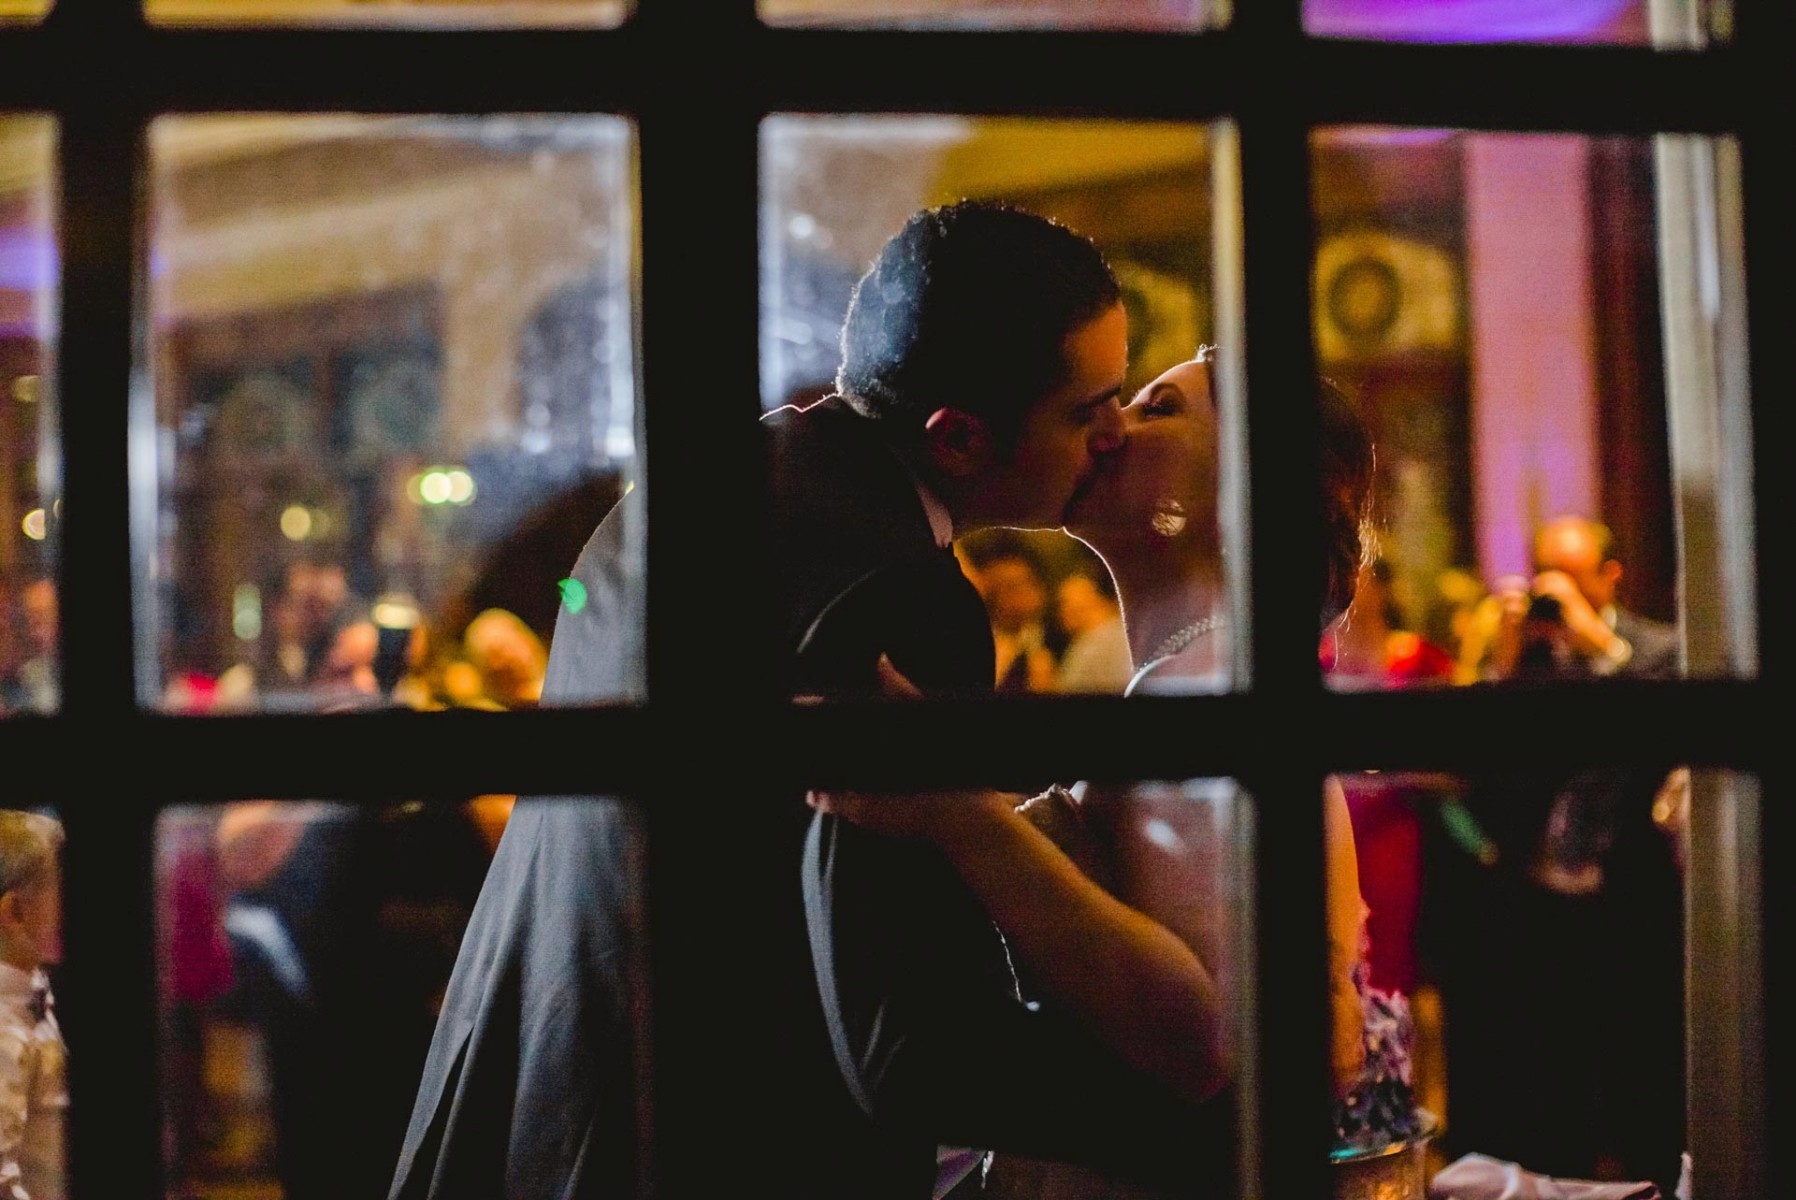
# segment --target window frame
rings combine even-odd
[[[743,644],[729,673],[701,643],[709,578],[753,578],[765,539],[752,498],[766,494],[758,440],[757,132],[761,116],[791,112],[1071,115],[1236,123],[1243,195],[1247,485],[1242,545],[1313,546],[1321,532],[1278,500],[1311,486],[1315,413],[1274,406],[1274,397],[1304,394],[1315,359],[1310,337],[1309,131],[1320,124],[1381,123],[1490,130],[1731,134],[1742,146],[1749,339],[1777,347],[1792,288],[1782,158],[1789,146],[1791,5],[1738,0],[1733,43],[1690,53],[1596,46],[1439,46],[1317,41],[1302,33],[1299,0],[1241,3],[1230,28],[1202,33],[839,31],[761,26],[751,0],[704,0],[709,36],[692,38],[693,4],[644,0],[621,27],[602,30],[171,29],[118,0],[60,0],[40,25],[0,28],[0,107],[58,119],[61,276],[56,366],[66,514],[57,569],[63,605],[63,710],[0,722],[0,745],[21,795],[59,806],[68,827],[64,1023],[72,1031],[70,1168],[75,1195],[162,1195],[157,1022],[118,1017],[155,1011],[153,836],[156,813],[170,804],[247,797],[450,800],[481,792],[625,794],[643,809],[649,836],[657,1139],[651,1170],[662,1195],[706,1194],[723,1160],[749,1179],[774,1177],[795,1136],[764,1097],[778,1078],[780,1051],[743,1034],[774,1014],[770,994],[739,988],[721,1021],[717,980],[755,978],[755,931],[784,910],[792,882],[764,870],[782,825],[739,800],[730,756],[668,752],[728,726],[732,743],[804,744],[803,756],[746,767],[799,781],[893,787],[1014,773],[1120,779],[1235,775],[1259,798],[1315,796],[1330,769],[1624,761],[1638,745],[1760,777],[1764,863],[1791,842],[1769,720],[1789,668],[1783,623],[1759,620],[1760,673],[1750,680],[1611,684],[1600,708],[1581,690],[1333,695],[1319,681],[1298,555],[1251,555],[1246,590],[1253,622],[1250,687],[1228,696],[1050,699],[799,708],[765,690],[773,639]],[[139,708],[139,684],[156,670],[133,617],[145,541],[134,527],[157,483],[139,448],[151,425],[141,300],[147,124],[159,114],[226,112],[618,112],[635,120],[639,186],[638,331],[645,460],[653,478],[648,539],[648,693],[644,703],[510,713],[174,716]],[[1260,801],[1257,834],[1259,1028],[1285,1031],[1258,1044],[1257,1191],[1324,1195],[1326,1124],[1320,804]],[[1770,461],[1781,427],[1767,398],[1794,395],[1787,356],[1759,353],[1750,361],[1759,612],[1788,591],[1790,474]],[[1764,1011],[1788,994],[1780,967],[1782,874],[1762,871]],[[1765,1080],[1782,1078],[1786,1039],[1770,1021],[1762,1050]],[[1788,1123],[1776,1087],[1768,1087],[1761,1151]],[[679,438],[694,405],[716,406],[710,437]],[[707,339],[703,375],[684,369],[695,329]],[[740,537],[712,540],[718,512],[740,521]]]

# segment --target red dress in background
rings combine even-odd
[[[1412,994],[1420,983],[1417,930],[1423,885],[1423,832],[1418,806],[1433,794],[1430,778],[1403,772],[1354,772],[1340,776],[1352,821],[1361,892],[1370,911],[1367,920],[1369,983],[1377,989]],[[1445,686],[1451,682],[1454,661],[1444,650],[1413,632],[1397,631],[1387,635],[1381,672],[1348,674],[1339,669],[1333,630],[1323,637],[1319,651],[1321,667],[1332,684],[1347,690],[1376,690],[1422,686]]]

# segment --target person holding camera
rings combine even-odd
[[[1438,849],[1426,900],[1424,943],[1440,984],[1452,1102],[1447,1151],[1480,1151],[1554,1176],[1656,1181],[1669,1196],[1678,1176],[1684,1123],[1682,881],[1672,840],[1652,817],[1654,794],[1677,764],[1645,762],[1621,767],[1535,768],[1524,765],[1467,778],[1463,804],[1489,840],[1481,857]],[[1596,519],[1558,516],[1540,527],[1534,541],[1534,575],[1500,580],[1492,589],[1503,609],[1483,675],[1488,682],[1545,683],[1680,675],[1682,646],[1676,626],[1642,617],[1616,603],[1622,572],[1609,531]]]
[[[1485,673],[1491,679],[1605,677],[1669,678],[1680,673],[1681,650],[1676,626],[1634,613],[1616,602],[1623,567],[1613,555],[1613,534],[1599,521],[1576,515],[1562,515],[1541,526],[1534,540],[1534,576],[1506,576],[1493,589],[1503,609]]]

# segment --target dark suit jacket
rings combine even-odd
[[[431,1045],[390,1195],[438,1200],[634,1195],[643,1172],[640,1132],[649,1112],[642,1051],[644,960],[641,829],[624,805],[568,797],[520,799],[498,848],[464,937]],[[948,552],[937,547],[912,481],[868,422],[833,400],[801,414],[786,409],[764,420],[773,472],[770,584],[783,588],[783,644],[793,690],[836,693],[875,685],[874,661],[882,651],[918,682],[935,688],[990,687],[994,657],[985,609]],[[837,1070],[812,976],[798,876],[809,812],[793,797],[788,861],[772,866],[792,880],[792,903],[783,927],[770,933],[767,970],[802,1009],[779,1091],[800,1142],[782,1196],[917,1196],[900,1143],[867,1119]],[[641,695],[643,626],[632,548],[641,532],[643,488],[637,487],[602,520],[574,567],[588,601],[577,614],[564,604],[553,636],[544,702],[564,704]]]
[[[769,1035],[789,1039],[777,1101],[790,1112],[797,1145],[778,1188],[782,1199],[922,1200],[930,1194],[937,1141],[1069,1156],[1131,1174],[1191,1178],[1193,1161],[1215,1162],[1195,1144],[1233,1133],[1223,1107],[1180,1105],[1062,1018],[1030,1011],[1017,999],[1001,940],[957,875],[937,853],[808,813],[794,796],[787,860],[771,866],[793,880],[790,912],[769,937],[764,983],[789,996],[794,1019]],[[649,1111],[638,1016],[643,1010],[642,837],[626,806],[563,798],[519,800],[489,871],[448,988],[391,1191],[392,1200],[634,1195],[642,1172],[640,1131]],[[784,409],[765,418],[771,471],[770,581],[783,590],[782,655],[793,692],[841,695],[876,688],[876,657],[885,652],[910,679],[933,691],[990,691],[996,666],[985,607],[949,551],[936,545],[913,481],[867,421],[832,399],[801,412]],[[575,566],[588,604],[559,614],[543,698],[553,704],[639,694],[642,627],[628,548],[640,529],[642,489],[638,486],[601,523]]]

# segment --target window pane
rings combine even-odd
[[[547,817],[583,835],[559,838],[530,864],[549,894],[569,899],[599,886],[629,902],[611,913],[606,947],[538,947],[538,957],[465,976],[510,990],[528,968],[527,1004],[592,1015],[544,973],[556,956],[615,969],[621,992],[603,997],[625,1055],[645,1046],[646,933],[640,908],[642,838],[630,810],[612,801],[481,796],[460,804],[356,806],[336,803],[253,801],[166,809],[156,827],[164,1141],[171,1189],[196,1196],[379,1197],[389,1192],[414,1103],[471,1099],[445,1082],[437,1054],[454,1063],[459,1045],[431,1045],[442,1011],[445,1040],[472,1023],[476,1009],[508,1002],[449,981],[462,941],[496,947],[509,904],[474,908],[490,863],[496,875],[513,861],[494,850],[506,826]],[[461,1061],[470,1076],[517,1071],[516,1017],[506,1036],[470,1043]],[[635,1100],[636,1076],[610,1062],[583,1074],[564,1057],[553,1059],[563,1079],[610,1080],[626,1114]],[[633,1159],[638,1131],[625,1117],[592,1139],[594,1158],[616,1146]]]
[[[185,710],[318,709],[373,703],[511,708],[536,703],[558,611],[604,601],[634,610],[640,531],[606,595],[569,579],[593,526],[634,482],[633,205],[628,127],[617,118],[377,118],[333,117],[161,118],[153,128],[154,188],[150,297],[158,437],[153,582],[144,585],[162,668],[160,703]],[[640,658],[627,655],[591,685],[596,699],[632,695],[640,689]]]
[[[932,28],[1066,29],[1070,28],[1186,31],[1210,28],[1227,22],[1230,0],[759,0],[759,14],[768,24]]]
[[[1644,760],[1618,768],[1508,769],[1464,776],[1402,770],[1343,773],[1361,893],[1367,905],[1366,951],[1371,986],[1405,995],[1416,1030],[1413,1083],[1421,1103],[1443,1119],[1444,1133],[1430,1152],[1435,1170],[1471,1152],[1514,1162],[1527,1172],[1564,1178],[1651,1181],[1672,1195],[1689,1150],[1698,1175],[1690,1194],[1754,1195],[1762,1185],[1762,985],[1759,973],[1758,783],[1749,775]]]
[[[1198,125],[945,117],[778,117],[762,128],[762,400],[767,409],[818,402],[836,389],[844,320],[856,282],[914,213],[961,199],[1002,202],[1060,223],[1099,247],[1116,279],[1127,320],[1127,361],[1120,398],[1126,400],[1162,372],[1186,362],[1216,337],[1214,131]],[[1206,367],[1188,385],[1185,453],[1165,468],[1181,472],[1157,495],[1134,495],[1113,483],[1136,468],[1114,470],[1115,446],[1079,440],[1091,452],[1062,496],[1048,465],[1031,481],[1043,510],[991,520],[983,500],[1013,483],[980,481],[986,493],[947,500],[964,572],[982,588],[997,646],[996,678],[1003,690],[1121,692],[1137,666],[1123,639],[1114,597],[1091,594],[1109,587],[1104,549],[1137,556],[1136,597],[1159,584],[1144,545],[1187,546],[1192,588],[1180,606],[1136,614],[1145,656],[1195,621],[1207,621],[1225,608],[1217,524],[1220,419]],[[965,367],[1005,373],[995,320],[1021,308],[1000,300],[978,306],[995,327],[955,353],[991,358]],[[1206,687],[1226,689],[1230,677],[1226,630],[1205,628]]]
[[[54,371],[59,272],[53,193],[56,126],[49,117],[0,116],[0,447],[0,604],[0,712],[53,712],[59,707],[59,612],[56,577],[61,511],[61,467]]]
[[[1304,19],[1307,30],[1316,36],[1404,42],[1472,43],[1587,43],[1689,47],[1731,40],[1732,0],[1699,0],[1695,3],[1658,3],[1653,0],[1304,0]]]
[[[633,9],[634,0],[402,0],[398,3],[370,4],[355,0],[144,0],[146,14],[151,23],[167,25],[268,25],[332,27],[492,28],[541,26],[558,27],[607,27],[619,25]]]
[[[887,1127],[898,1153],[927,1157],[942,1142],[941,1170],[973,1169],[960,1145],[992,1151],[984,1188],[993,1195],[1235,1195],[1241,1138],[1228,1094],[1244,1094],[1253,1023],[1253,807],[1232,780],[1200,780],[1050,787],[1031,797],[998,793],[830,796],[812,828],[804,880],[813,959],[840,1071],[877,1114],[902,1114]],[[868,832],[919,838],[943,850],[958,879],[935,858],[891,853],[891,842]],[[1049,841],[1012,837],[1013,807]],[[1114,1174],[1117,1162],[1140,1174],[1125,1181]],[[1097,896],[1094,882],[1134,912]],[[908,897],[902,906],[879,901],[894,893]]]
[[[1314,333],[1321,364],[1359,404],[1375,443],[1374,548],[1348,620],[1332,630],[1324,650],[1336,688],[1463,684],[1534,676],[1751,676],[1756,673],[1750,434],[1746,399],[1736,149],[1731,141],[1338,128],[1319,132],[1313,143],[1317,230]]]

